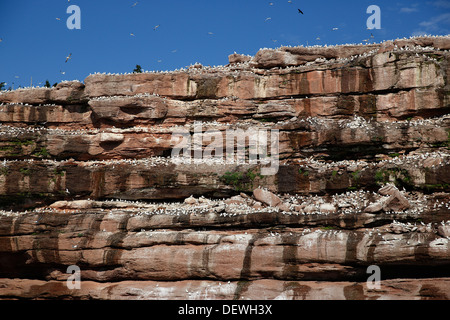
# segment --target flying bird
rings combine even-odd
[[[131,36],[136,36],[132,33],[130,33]]]
[[[58,19],[58,21],[62,19],[58,18],[56,18],[57,21]]]
[[[60,70],[60,73],[64,75],[65,73],[65,72]]]
[[[69,59],[71,59],[72,52],[71,54],[70,52],[69,56],[66,57],[65,63],[67,63]]]
[[[135,7],[138,3],[139,2],[135,2],[131,7]]]
[[[298,11],[299,13],[304,14],[302,11],[303,10],[298,9]]]
[[[339,29],[338,28],[336,27],[331,30],[335,31]]]
[[[0,42],[4,41],[2,40],[4,39],[0,38]]]
[[[289,0],[288,3],[293,3],[291,2],[293,1]]]
[[[208,32],[208,35],[213,35],[215,33],[212,32]]]
[[[156,29],[160,27],[160,25],[156,25],[153,29],[154,31],[158,30]]]
[[[371,32],[371,38],[374,38],[374,36]]]
[[[265,22],[269,21],[270,19],[271,21],[271,17],[269,17],[265,19]]]

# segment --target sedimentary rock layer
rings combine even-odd
[[[4,206],[14,205],[18,199],[31,198],[35,201],[49,199],[58,200],[77,198],[145,200],[184,199],[192,195],[221,198],[241,192],[250,192],[259,186],[268,187],[272,192],[296,194],[321,194],[350,191],[359,189],[376,190],[382,185],[389,182],[408,189],[425,192],[448,191],[450,186],[449,154],[445,152],[392,158],[373,163],[362,161],[346,161],[326,163],[320,161],[308,160],[291,164],[280,164],[275,175],[261,175],[261,165],[217,163],[213,161],[176,160],[169,158],[150,158],[138,160],[99,161],[85,162],[69,161],[56,162],[47,160],[27,161],[5,161],[0,164],[0,184],[1,198]]]
[[[263,132],[270,142],[273,130],[278,130],[279,140],[279,159],[300,159],[318,154],[325,159],[339,160],[348,159],[373,159],[378,154],[384,154],[414,151],[418,149],[431,150],[447,146],[449,142],[450,117],[444,116],[438,118],[424,120],[386,121],[371,122],[359,117],[343,120],[321,119],[316,117],[300,118],[296,117],[290,120],[269,125],[253,121],[234,126],[216,123],[199,123],[184,127],[174,127],[168,128],[155,125],[149,128],[141,127],[125,129],[104,129],[70,130],[39,128],[19,128],[5,125],[0,127],[0,156],[6,159],[26,158],[41,159],[107,160],[112,159],[138,159],[156,156],[170,157],[174,148],[180,144],[178,136],[184,133],[192,136],[201,135],[201,146],[195,147],[203,151],[213,142],[224,150],[232,138],[242,136],[252,137],[255,132]]]
[[[102,283],[90,281],[83,281],[80,289],[68,289],[65,281],[52,281],[9,279],[0,279],[0,298],[53,299],[128,300],[166,300],[170,291],[170,298],[174,300],[372,300],[376,299],[385,300],[448,300],[450,296],[450,284],[448,278],[433,278],[431,279],[399,279],[382,281],[379,288],[368,288],[367,283],[349,282],[291,281],[268,280],[219,282],[203,280],[193,281],[164,282],[152,281],[124,281],[116,283]]]
[[[164,298],[177,299],[195,299],[205,295],[213,299],[256,299],[252,287],[272,292],[263,298],[315,299],[315,290],[334,288],[328,297],[333,299],[382,297],[399,298],[418,298],[426,287],[429,296],[440,299],[448,298],[445,284],[448,279],[383,280],[382,287],[391,283],[399,286],[399,293],[367,290],[362,282],[367,275],[367,267],[374,264],[383,270],[384,279],[448,276],[448,265],[450,261],[450,223],[440,219],[448,217],[449,194],[442,194],[429,197],[406,195],[414,208],[406,211],[373,214],[363,213],[360,207],[376,200],[368,193],[351,192],[330,199],[330,206],[336,206],[335,212],[323,212],[321,202],[317,197],[280,197],[284,203],[300,203],[305,205],[290,212],[263,206],[258,210],[252,210],[250,198],[240,204],[232,202],[193,198],[197,204],[180,203],[152,204],[132,202],[67,201],[54,203],[50,208],[21,213],[4,213],[0,216],[1,288],[0,295],[9,298],[63,298],[72,294],[63,281],[68,278],[67,267],[74,264],[81,267],[82,289],[74,292],[72,298],[99,298],[128,299],[123,290],[136,290],[135,298],[160,299],[163,288],[171,288]],[[293,286],[299,285],[309,292],[301,296],[292,296]],[[208,290],[216,285],[228,287],[227,294]],[[194,296],[181,295],[184,287]],[[402,289],[402,283],[417,289]],[[244,283],[247,290],[239,290]],[[52,287],[49,293],[41,292]]]
[[[0,92],[0,299],[429,299],[450,299],[450,179],[449,156],[450,37],[421,37],[361,46],[263,48],[253,57],[233,53],[227,66],[207,67],[197,64],[181,70],[124,74],[91,74],[83,81],[65,81],[52,88],[28,88]],[[278,150],[272,148],[255,162],[250,162],[250,140],[262,133],[276,133]],[[179,141],[172,138],[181,133],[189,136],[200,135],[182,157],[175,157]],[[80,268],[81,289],[68,288],[69,265]],[[371,265],[381,269],[380,287],[373,289],[367,282]],[[213,141],[224,151],[222,157],[209,152]],[[240,163],[235,156],[235,146],[247,151]],[[276,170],[270,174],[262,174],[269,165]],[[225,150],[232,141],[231,158]]]

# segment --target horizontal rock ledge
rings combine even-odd
[[[116,283],[102,283],[91,281],[81,281],[81,289],[68,289],[66,281],[47,281],[27,279],[0,279],[0,298],[43,299],[71,299],[94,300],[250,300],[372,300],[419,300],[423,299],[446,300],[450,299],[450,278],[430,278],[428,279],[396,279],[380,281],[380,288],[375,288],[364,282],[325,282],[262,280],[239,282],[240,281],[225,282],[201,280],[197,281],[165,282],[151,281],[124,281]]]
[[[442,51],[432,51],[431,54],[437,57],[439,61],[429,59],[422,55],[416,57],[416,52],[404,51],[393,55],[388,52],[368,55],[354,61],[341,61],[329,64],[323,64],[320,69],[316,66],[303,69],[286,69],[270,71],[260,75],[255,73],[242,71],[238,74],[231,73],[225,68],[210,72],[206,70],[195,71],[181,71],[169,73],[149,73],[122,75],[113,75],[97,74],[88,76],[85,80],[86,89],[85,94],[91,98],[120,95],[127,96],[149,93],[175,99],[219,99],[229,97],[236,97],[242,99],[262,99],[300,95],[326,94],[361,93],[396,89],[400,90],[414,88],[437,87],[444,87],[446,82],[446,75],[441,73],[438,66],[450,56]],[[276,67],[272,64],[270,68]]]
[[[348,229],[379,226],[387,223],[416,221],[414,226],[396,225],[392,230],[400,233],[409,231],[415,227],[419,232],[423,232],[421,223],[439,223],[439,225],[432,227],[442,236],[447,237],[449,231],[440,224],[448,218],[449,209],[447,204],[450,197],[449,193],[436,193],[428,196],[421,194],[415,195],[407,193],[403,195],[411,206],[407,209],[398,212],[382,211],[374,213],[363,212],[369,205],[384,197],[360,191],[334,195],[332,199],[314,196],[280,196],[283,205],[288,207],[287,212],[279,207],[267,207],[249,197],[246,201],[229,204],[229,200],[214,200],[203,198],[196,199],[197,204],[190,204],[177,202],[169,203],[151,203],[132,201],[96,201],[92,200],[58,201],[47,207],[43,207],[24,212],[16,212],[0,211],[0,236],[12,236],[16,234],[29,235],[48,231],[57,226],[63,228],[76,226],[76,230],[82,230],[93,224],[105,226],[101,229],[110,232],[118,228],[122,231],[131,232],[166,229],[172,230],[195,229],[221,230],[246,229],[262,229],[270,227],[325,227],[333,229]],[[322,203],[329,201],[328,205],[333,207],[335,211],[322,211]]]
[[[82,160],[139,159],[157,156],[171,156],[173,149],[180,146],[181,133],[201,139],[202,143],[196,149],[204,151],[214,141],[214,148],[221,146],[224,153],[233,136],[245,135],[249,137],[259,132],[270,141],[273,137],[272,129],[279,130],[278,142],[280,158],[285,159],[305,158],[320,153],[322,158],[335,160],[354,159],[373,159],[378,155],[396,154],[397,150],[403,153],[418,150],[434,150],[448,146],[448,132],[450,125],[450,117],[444,116],[439,118],[426,120],[391,122],[387,121],[379,122],[368,121],[361,117],[343,120],[312,118],[296,118],[270,126],[264,123],[242,122],[238,125],[232,126],[216,123],[203,123],[169,128],[159,126],[128,129],[104,129],[78,130],[17,128],[9,126],[0,126],[0,157],[5,159],[46,158],[58,160],[67,159]],[[268,153],[273,144],[269,143]],[[192,142],[189,147],[194,148]]]
[[[216,99],[198,99],[190,102],[173,100],[150,95],[104,97],[98,100],[90,100],[88,104],[66,105],[36,105],[14,103],[0,104],[0,123],[15,126],[31,125],[50,128],[68,129],[81,128],[132,128],[138,126],[151,127],[158,124],[167,127],[192,123],[196,121],[214,121],[225,124],[252,120],[257,123],[286,121],[294,117],[304,118],[313,117],[324,119],[348,119],[356,115],[372,121],[390,121],[437,117],[448,114],[449,108],[448,93],[443,89],[432,87],[390,92],[373,92],[358,94],[332,94],[302,95],[298,93],[282,96],[279,100],[263,99],[265,100],[232,98]]]
[[[416,276],[423,273],[422,267],[438,268],[436,272],[447,273],[450,262],[450,240],[432,232],[393,233],[381,227],[370,230],[342,230],[296,229],[255,231],[255,230],[225,232],[215,231],[157,231],[125,232],[118,230],[112,232],[89,229],[76,231],[74,227],[52,228],[45,234],[18,235],[13,237],[0,237],[0,250],[3,257],[9,257],[9,261],[2,261],[2,276],[10,278],[17,277],[28,278],[32,276],[52,278],[55,270],[76,264],[82,269],[81,276],[87,280],[104,281],[145,280],[176,281],[193,279],[232,280],[278,279],[283,280],[320,280],[359,279],[365,276],[367,266],[375,265],[390,272],[395,268],[406,271],[418,269]],[[22,261],[21,265],[13,265],[13,261]],[[99,223],[100,228],[108,227]]]
[[[55,88],[22,89],[0,93],[0,103],[57,104],[67,105],[88,104],[95,108],[100,116],[112,118],[111,113],[124,116],[119,122],[129,121],[134,118],[146,117],[157,119],[167,116],[187,116],[194,109],[198,109],[207,116],[210,111],[204,109],[203,105],[194,103],[195,108],[183,107],[172,103],[172,110],[163,99],[189,101],[208,99],[239,99],[244,100],[275,99],[293,97],[320,96],[316,102],[304,98],[304,103],[296,106],[298,112],[303,107],[306,112],[319,113],[330,113],[337,107],[348,113],[350,108],[355,111],[359,108],[366,113],[378,111],[386,115],[408,117],[421,109],[434,109],[448,107],[448,76],[444,71],[450,55],[442,50],[404,50],[396,52],[379,50],[378,54],[368,47],[360,46],[358,50],[362,50],[365,54],[355,59],[341,60],[326,63],[316,62],[309,66],[303,67],[278,69],[286,66],[276,57],[270,66],[271,70],[256,73],[257,69],[251,68],[237,72],[227,67],[193,69],[163,73],[147,73],[120,75],[95,74],[87,77],[84,84],[74,81],[61,83]],[[272,55],[295,55],[294,51],[305,50],[304,48],[291,48],[292,53],[278,50],[261,50],[261,54],[268,55],[270,60]],[[327,105],[334,108],[320,108],[324,96],[330,100]],[[342,99],[342,95],[354,95],[349,99]],[[231,102],[231,109],[237,106]],[[223,103],[223,107],[227,108],[228,103]],[[448,37],[444,40],[449,43]]]
[[[401,188],[405,187],[411,190],[420,190],[426,192],[449,191],[450,172],[449,154],[436,152],[429,154],[418,154],[371,163],[360,161],[347,161],[328,163],[312,160],[307,160],[290,164],[280,164],[275,175],[262,175],[262,166],[258,164],[229,164],[211,161],[190,162],[176,161],[169,158],[152,158],[137,160],[96,161],[90,162],[64,161],[60,162],[48,161],[5,161],[1,163],[0,188],[2,206],[8,207],[15,204],[26,205],[27,199],[34,201],[47,198],[55,200],[79,198],[140,200],[185,199],[192,195],[219,198],[227,197],[243,191],[250,192],[259,186],[266,187],[274,193],[303,194],[319,194],[352,191],[364,188],[369,190],[378,189],[381,184],[394,183]],[[276,162],[265,165],[276,167]],[[37,206],[31,202],[29,206]]]
[[[282,47],[275,49],[262,49],[257,52],[255,56],[250,59],[243,57],[239,60],[239,55],[230,55],[230,63],[235,62],[247,62],[255,67],[264,68],[295,66],[314,62],[318,59],[349,59],[354,56],[360,56],[372,52],[384,53],[389,51],[399,53],[418,50],[427,47],[426,51],[443,50],[450,50],[450,41],[447,35],[442,37],[419,37],[412,39],[398,39],[391,41],[386,41],[380,44],[354,45],[319,46],[307,47]]]

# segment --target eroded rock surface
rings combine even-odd
[[[0,92],[0,299],[406,299],[450,299],[450,192],[449,37],[421,37],[361,46],[261,49],[254,57],[238,54],[229,55],[229,65],[211,68],[198,64],[182,70],[136,74],[92,74],[82,82],[63,82],[52,88],[30,88]],[[267,163],[239,163],[209,155],[211,138],[223,149],[232,139],[251,138],[254,130],[266,132],[278,129],[279,159],[274,174],[262,174]],[[173,153],[180,141],[172,138],[180,132],[186,136],[201,132],[203,138],[187,151],[204,156],[196,160]],[[69,265],[80,267],[81,289],[70,289],[67,284]],[[380,288],[373,289],[367,282],[369,265],[381,269]]]

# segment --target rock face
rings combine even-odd
[[[62,82],[53,88],[32,88],[0,92],[0,299],[410,299],[450,299],[450,170],[449,37],[423,37],[361,46],[261,49],[254,57],[233,53],[227,66],[211,68],[199,65],[171,72],[116,75],[94,74],[81,81]],[[278,148],[259,154],[258,161],[250,161],[250,151],[265,149],[263,145],[253,150],[250,141],[263,136],[267,141],[276,138]],[[381,269],[379,286],[374,289],[368,281],[371,265]],[[73,280],[69,266],[79,270],[80,287],[70,287],[68,280]],[[190,142],[187,148],[180,148],[180,141]],[[268,163],[274,171],[265,175]],[[240,149],[245,150],[243,158],[238,158]]]
[[[393,185],[387,185],[379,190],[380,195],[390,196],[386,199],[384,199],[372,204],[365,209],[365,212],[374,213],[383,210],[387,212],[392,211],[399,212],[404,211],[410,208],[410,203],[402,193]]]
[[[281,199],[277,196],[269,191],[258,188],[253,191],[253,195],[255,199],[263,203],[272,207],[275,207],[281,203]]]

